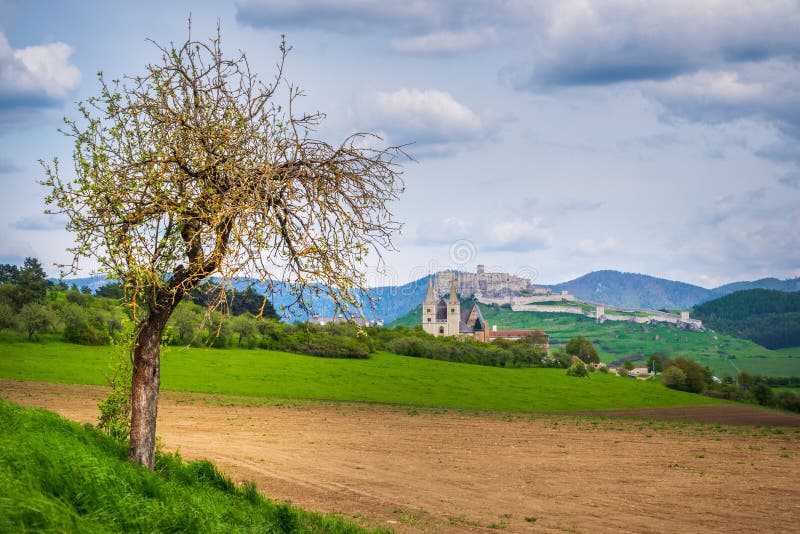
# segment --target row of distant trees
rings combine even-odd
[[[549,366],[562,367],[561,362],[549,358],[540,337],[533,335],[517,340],[496,340],[491,343],[484,343],[471,338],[435,337],[423,332],[420,328],[410,329],[400,327],[392,329],[375,330],[374,334],[379,345],[389,351],[401,355],[461,363],[466,363],[499,367],[545,367]]]
[[[654,371],[662,373],[661,378],[663,385],[672,389],[702,394],[713,397],[800,412],[800,394],[785,390],[776,393],[771,386],[800,387],[800,377],[766,377],[742,372],[736,377],[727,376],[722,379],[715,379],[711,370],[688,358],[680,357],[673,360],[662,354],[653,354],[647,361],[648,367]]]

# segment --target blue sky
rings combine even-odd
[[[38,160],[59,157],[65,170],[71,170],[71,144],[57,131],[64,116],[76,117],[76,102],[98,93],[97,71],[112,77],[141,73],[145,64],[158,59],[157,49],[145,39],[181,42],[187,38],[187,17],[191,12],[193,37],[211,37],[219,20],[225,49],[245,51],[255,71],[267,79],[273,74],[281,33],[292,46],[287,77],[305,89],[304,107],[328,114],[320,133],[333,142],[355,131],[374,130],[391,143],[415,143],[408,148],[416,161],[404,165],[407,190],[394,210],[406,227],[396,241],[398,252],[386,254],[387,274],[371,276],[379,283],[401,283],[443,268],[474,270],[476,264],[527,276],[541,283],[556,283],[601,268],[645,273],[710,287],[736,280],[800,275],[800,1],[542,1],[508,0],[382,2],[370,0],[243,0],[236,2],[54,2],[0,1],[0,262],[15,262],[34,254],[47,266],[68,260],[69,237],[59,217],[45,216]]]

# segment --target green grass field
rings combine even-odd
[[[800,376],[800,348],[769,350],[750,341],[711,332],[694,332],[682,331],[666,323],[660,323],[655,326],[611,321],[598,325],[593,319],[573,314],[532,312],[514,312],[507,308],[481,305],[481,311],[489,324],[498,325],[498,329],[540,329],[549,335],[553,351],[573,337],[581,335],[593,341],[602,361],[609,363],[622,357],[640,354],[642,361],[655,352],[666,353],[670,358],[689,357],[704,366],[709,366],[717,376],[736,376],[740,371],[771,376]],[[421,311],[417,309],[392,324],[412,327],[419,323]]]
[[[0,532],[203,532],[212,533],[245,532],[360,533],[362,529],[332,516],[325,516],[270,502],[257,492],[254,485],[236,486],[207,461],[182,462],[178,456],[157,454],[155,473],[126,461],[127,446],[100,433],[89,425],[81,426],[44,410],[24,409],[0,398]]]
[[[709,404],[720,402],[710,398],[671,390],[657,384],[595,373],[588,379],[567,377],[563,369],[520,368],[510,369],[444,362],[379,353],[366,360],[329,359],[263,350],[209,349],[181,349],[169,349],[162,357],[162,388],[166,390],[287,399],[327,399],[341,401],[361,401],[509,412],[614,409]],[[55,342],[43,343],[0,343],[0,378],[83,384],[103,384],[114,360],[113,351],[108,347],[88,347]]]

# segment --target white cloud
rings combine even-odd
[[[497,34],[494,28],[485,28],[480,30],[470,31],[440,31],[427,34],[403,38],[396,38],[391,40],[390,46],[393,51],[400,53],[422,55],[436,55],[455,54],[475,50],[492,44],[497,41]]]
[[[543,227],[541,218],[536,217],[530,220],[518,219],[497,222],[493,224],[489,232],[486,246],[486,250],[499,251],[525,251],[545,249],[551,246],[553,239],[553,235],[550,229]]]
[[[16,50],[11,47],[5,35],[0,32],[0,106],[19,103],[26,105],[41,105],[65,99],[79,84],[82,76],[78,68],[70,63],[69,59],[73,52],[73,48],[62,42],[31,46]]]
[[[785,130],[800,129],[800,80],[800,65],[795,61],[782,58],[761,62],[736,65],[736,70],[732,70],[733,65],[727,65],[717,70],[703,70],[659,82],[652,82],[644,85],[644,93],[664,104],[670,112],[690,119],[717,122],[752,116],[764,119]]]
[[[404,88],[393,92],[377,92],[375,99],[376,112],[391,123],[394,128],[423,137],[428,136],[438,140],[455,140],[472,138],[480,134],[482,126],[480,118],[471,109],[457,101],[447,92],[432,89],[424,90]]]
[[[391,144],[413,144],[406,149],[415,157],[444,156],[463,149],[480,145],[497,132],[500,123],[480,116],[467,106],[456,100],[450,93],[434,89],[414,89],[402,88],[391,92],[378,92],[363,96],[356,104],[356,118],[358,126],[380,131],[385,134]]]
[[[449,217],[438,220],[425,222],[418,227],[416,233],[416,245],[439,247],[443,245],[458,245],[466,242],[475,251],[500,252],[524,252],[549,248],[554,240],[552,230],[544,225],[541,218],[517,218],[486,223],[476,220],[466,221],[457,217]]]
[[[795,2],[772,0],[753,2],[745,0],[674,0],[670,2],[643,2],[627,0],[588,3],[580,0],[564,0],[539,4],[540,17],[527,27],[534,42],[528,64],[516,70],[512,79],[519,88],[533,88],[552,85],[601,85],[626,81],[664,79],[722,63],[739,63],[797,54],[800,50],[800,10]]]
[[[428,221],[420,224],[416,231],[416,243],[423,246],[450,244],[461,239],[464,239],[472,233],[472,227],[471,223],[457,217],[448,217],[443,219],[435,221]]]

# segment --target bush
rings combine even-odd
[[[567,368],[566,373],[567,376],[580,377],[588,377],[588,372],[584,363],[575,361]]]
[[[692,360],[681,357],[667,363],[663,372],[664,380],[664,385],[673,389],[696,393],[701,393],[711,381],[711,372]],[[671,369],[678,369],[680,373],[675,371],[667,372]]]
[[[95,310],[85,310],[78,305],[73,303],[67,303],[62,309],[61,314],[61,318],[65,326],[63,334],[64,341],[72,343],[88,345],[103,345],[110,343],[110,337],[107,332],[104,318]]]
[[[329,336],[314,336],[309,342],[298,344],[296,352],[316,356],[334,358],[345,358],[364,359],[369,358],[369,350],[365,345],[352,338]]]
[[[111,390],[105,399],[98,404],[100,415],[97,428],[119,441],[128,441],[130,433],[131,411],[132,377],[133,370],[132,363],[132,353],[135,341],[135,328],[131,322],[125,327],[122,339],[115,345],[117,358],[111,375],[107,379]]]
[[[777,395],[777,399],[776,403],[779,408],[795,412],[800,412],[800,394],[797,394],[786,391],[782,391]]]
[[[668,388],[680,390],[684,390],[686,383],[686,375],[680,367],[676,366],[670,366],[665,369],[662,374],[662,383]]]

